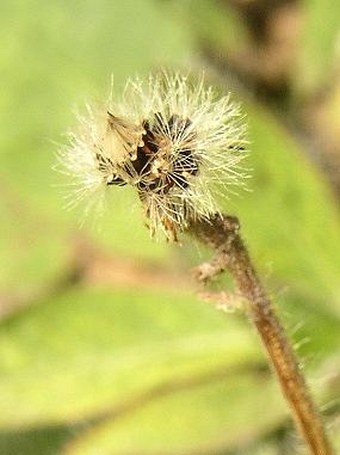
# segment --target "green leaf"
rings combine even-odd
[[[55,455],[59,452],[61,448],[72,435],[74,435],[74,429],[63,427],[53,428],[49,428],[30,430],[23,432],[17,431],[19,432],[0,433],[0,453],[8,455]]]
[[[45,289],[45,285],[63,274],[67,268],[70,254],[69,249],[70,243],[69,235],[63,226],[47,217],[43,210],[39,211],[16,193],[14,185],[2,178],[0,201],[1,208],[0,215],[1,232],[0,239],[0,295],[17,298],[31,300],[41,291]],[[5,311],[5,303],[0,310]]]
[[[244,375],[237,378],[203,386],[196,389],[178,393],[152,403],[124,417],[113,419],[98,425],[69,444],[63,455],[108,455],[137,453],[141,455],[177,454],[222,453],[254,445],[256,440],[276,430],[286,419],[285,407],[273,383],[261,377],[251,377]]]
[[[275,120],[257,106],[248,106],[246,107],[250,130],[251,151],[247,165],[253,169],[253,177],[249,182],[250,192],[232,201],[232,205],[226,206],[227,211],[236,212],[240,217],[245,238],[260,267],[262,274],[267,275],[270,267],[269,279],[301,294],[310,294],[332,313],[338,314],[336,299],[340,273],[340,221],[335,199],[321,174],[313,167],[297,144]]]
[[[160,387],[171,387],[172,382],[187,378],[198,379],[216,375],[222,368],[228,373],[263,361],[259,349],[259,345],[234,317],[225,315],[187,295],[164,290],[164,293],[136,290],[118,290],[114,292],[86,289],[79,289],[35,307],[3,324],[0,336],[0,394],[3,398],[0,427],[6,428],[70,422],[87,418],[122,407],[141,396]]]
[[[191,25],[192,30],[196,35],[204,51],[210,47],[214,50],[218,49],[218,53],[234,53],[243,47],[249,37],[245,26],[239,14],[236,13],[235,9],[226,3],[222,4],[213,0],[189,0],[185,5],[179,1],[182,14],[182,21],[185,16],[185,21]]]
[[[295,74],[295,81],[299,92],[305,95],[309,95],[327,85],[333,78],[334,72],[336,69],[336,49],[340,31],[340,2],[333,0],[326,0],[321,2],[318,0],[306,0],[302,2],[303,26],[302,32],[299,43],[300,45],[300,50],[298,58],[298,64]]]

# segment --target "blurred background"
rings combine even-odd
[[[189,270],[205,258],[207,251],[185,239],[182,247],[150,240],[137,200],[126,189],[110,188],[108,206],[100,220],[79,227],[79,211],[64,211],[62,177],[53,170],[56,151],[66,142],[65,133],[75,122],[73,110],[90,100],[106,100],[112,74],[117,94],[128,77],[165,67],[194,74],[204,71],[208,82],[224,93],[231,91],[247,115],[252,152],[247,164],[254,170],[248,191],[224,203],[225,212],[239,216],[248,245],[300,357],[311,388],[323,414],[333,443],[340,449],[340,237],[340,3],[335,0],[126,0],[122,2],[106,0],[2,0],[0,7],[0,187],[0,453],[6,455],[180,455],[276,455],[304,453],[259,342],[242,312],[221,313],[199,298]],[[214,286],[219,290],[230,284],[225,277]]]

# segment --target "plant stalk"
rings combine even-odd
[[[253,266],[246,247],[240,235],[240,226],[237,218],[223,215],[215,215],[209,220],[192,220],[187,231],[216,252],[211,262],[203,264],[197,268],[197,276],[200,281],[206,282],[214,276],[226,270],[230,272],[241,295],[247,302],[248,311],[250,318],[257,330],[280,384],[283,393],[290,406],[292,414],[298,430],[308,447],[312,455],[334,455],[333,451],[328,441],[321,418],[314,403],[292,346],[265,290]]]

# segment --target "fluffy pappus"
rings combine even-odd
[[[211,87],[205,87],[203,76],[196,84],[184,75],[161,73],[144,80],[137,78],[128,81],[120,101],[115,103],[111,98],[102,110],[88,106],[85,115],[78,116],[79,124],[77,131],[70,133],[69,145],[59,152],[59,161],[65,173],[69,174],[75,189],[71,197],[72,203],[88,199],[91,206],[99,202],[90,202],[91,196],[101,195],[108,187],[130,185],[135,189],[144,209],[151,235],[163,231],[168,239],[176,241],[179,233],[185,229],[191,219],[208,218],[213,214],[219,213],[218,200],[219,193],[225,195],[244,185],[244,173],[239,163],[247,154],[246,126],[239,106],[230,101],[229,96],[219,97]]]

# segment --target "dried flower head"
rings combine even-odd
[[[115,104],[111,98],[102,113],[89,107],[86,116],[79,116],[80,126],[76,132],[71,134],[70,145],[60,152],[59,158],[65,172],[72,175],[76,189],[74,200],[84,199],[110,186],[130,185],[135,188],[144,208],[151,234],[163,231],[168,239],[176,240],[178,233],[185,229],[189,220],[206,218],[219,211],[216,199],[222,185],[229,190],[234,186],[242,186],[242,170],[239,165],[246,152],[245,127],[239,107],[231,102],[228,96],[219,99],[211,87],[205,89],[203,77],[196,84],[177,74],[170,75],[162,73],[143,81],[138,78],[127,82],[121,101]]]

